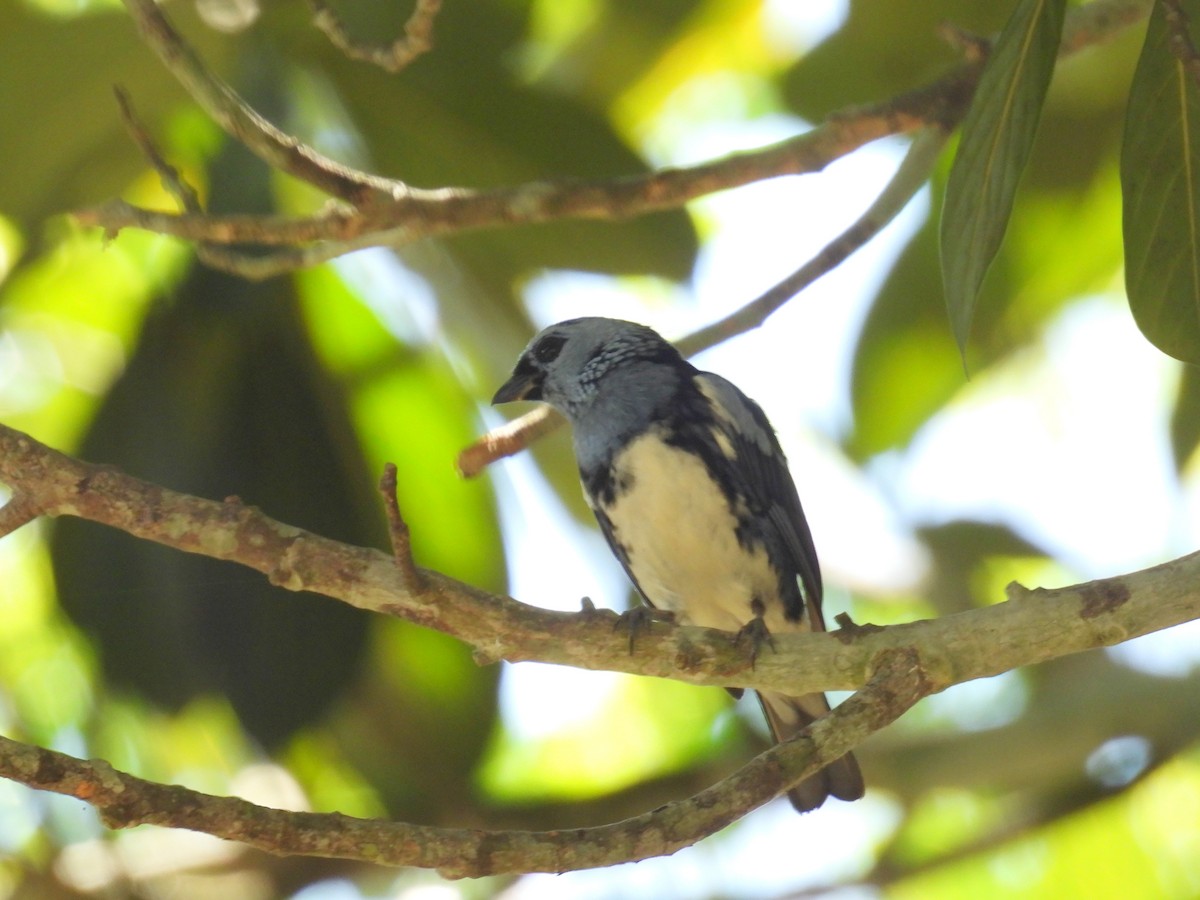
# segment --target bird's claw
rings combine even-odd
[[[833,633],[842,643],[846,644],[850,643],[856,638],[863,635],[882,630],[882,626],[870,623],[859,624],[854,622],[847,613],[842,612],[835,616],[835,621],[839,627]]]
[[[646,606],[637,605],[619,614],[613,627],[614,631],[620,628],[628,628],[629,636],[629,651],[631,655],[634,651],[636,638],[638,633],[656,622],[675,623],[675,616],[673,612]]]
[[[739,646],[745,643],[749,643],[749,653],[752,670],[760,651],[764,644],[770,647],[774,651],[776,647],[773,636],[766,625],[762,616],[758,615],[746,623],[735,635],[734,643]]]

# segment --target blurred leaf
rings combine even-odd
[[[1193,365],[1185,365],[1182,370],[1178,393],[1173,407],[1170,425],[1170,437],[1176,471],[1182,471],[1191,459],[1200,443],[1200,368]]]
[[[367,167],[422,187],[453,185],[483,188],[550,178],[595,178],[646,171],[647,165],[617,134],[605,113],[573,98],[520,84],[511,57],[524,36],[525,8],[502,4],[447,4],[439,17],[437,50],[398,78],[348,60],[320,38],[300,33],[291,48],[298,63],[329,79],[365,145]],[[462,244],[487,244],[499,275],[512,282],[542,268],[566,268],[617,273],[653,273],[680,280],[690,274],[698,242],[687,214],[681,210],[639,217],[620,223],[569,221],[456,237],[445,244],[452,253]],[[272,22],[299,9],[272,13]],[[286,27],[309,30],[288,20]]]
[[[729,699],[723,691],[704,689],[665,680],[614,676],[599,709],[592,715],[582,716],[547,736],[517,740],[507,735],[493,748],[481,774],[484,789],[505,803],[519,803],[552,798],[583,798],[612,792],[644,780],[691,766],[722,748],[712,735],[717,717],[729,709]]]
[[[870,310],[855,351],[851,387],[855,427],[847,448],[854,458],[865,459],[883,450],[906,444],[917,429],[966,383],[961,360],[947,325],[940,281],[934,220],[930,219],[922,226],[897,261]]]
[[[174,285],[183,276],[189,253],[179,242],[146,233],[126,232],[108,244],[99,244],[94,237],[73,229],[54,242],[43,245],[40,252],[24,260],[0,291],[0,323],[10,347],[18,351],[10,360],[9,380],[0,391],[0,402],[7,425],[33,432],[54,446],[74,446],[94,414],[101,395],[118,375],[139,331],[149,299]]]
[[[1141,57],[1130,92],[1121,169],[1124,200],[1124,230],[1126,254],[1126,286],[1132,313],[1143,334],[1163,352],[1188,362],[1200,362],[1200,133],[1200,94],[1187,68],[1173,55],[1163,3],[1155,4]],[[1200,3],[1183,3],[1193,19],[1200,11]]]
[[[1083,190],[1094,183],[1101,169],[1115,168],[1119,158],[1130,84],[1138,61],[1144,37],[1144,28],[1132,27],[1116,35],[1112,41],[1091,51],[1073,54],[1059,60],[1043,106],[1033,153],[1022,180],[1018,207],[1022,208],[1031,195]],[[1021,215],[1014,215],[1009,231],[1019,223]]]
[[[283,521],[356,544],[385,542],[354,437],[330,385],[312,359],[290,304],[287,282],[274,282],[267,291],[207,270],[197,270],[181,289],[175,305],[149,319],[135,357],[109,393],[80,450],[82,456],[183,491],[213,498],[237,495]],[[272,587],[263,576],[229,564],[160,547],[75,519],[56,522],[53,550],[62,606],[98,644],[105,673],[116,682],[173,709],[204,692],[226,695],[251,733],[271,746],[320,714],[358,672],[367,626],[367,615],[334,601]]]
[[[393,816],[430,821],[458,821],[477,810],[474,785],[477,769],[494,731],[497,715],[496,691],[499,675],[498,666],[477,666],[468,647],[450,636],[405,622],[385,621],[373,629],[368,669],[371,677],[362,679],[339,706],[330,720],[329,731],[339,756],[361,773]]]
[[[146,322],[133,359],[109,391],[80,448],[81,455],[183,492],[214,498],[236,495],[278,519],[349,543],[386,545],[382,518],[340,388],[319,365],[299,317],[290,280],[255,284],[198,266],[181,285],[171,305],[158,307]],[[55,522],[53,550],[61,606],[98,645],[106,677],[168,708],[177,708],[204,693],[225,695],[248,731],[263,743],[274,747],[322,714],[360,672],[367,634],[368,615],[335,601],[271,586],[263,576],[232,564],[165,548],[86,522],[70,519]],[[271,202],[266,168],[248,164],[248,152],[232,143],[213,161],[213,209],[267,209]],[[261,67],[243,85],[270,107],[272,76]]]
[[[980,79],[978,88],[962,129],[962,135],[948,181],[941,223],[941,261],[947,304],[960,353],[964,351],[980,287],[1007,228],[1018,184],[1030,153],[1058,51],[1066,0],[1022,0],[995,44]]]
[[[1085,894],[1118,897],[1193,897],[1200,868],[1195,831],[1181,820],[1182,811],[1200,802],[1200,766],[1193,751],[1152,774],[1132,790],[1083,809],[1036,832],[986,848],[981,852],[929,869],[889,886],[889,897],[931,899],[966,897],[979,898],[1007,897],[1052,898]],[[1020,814],[1012,816],[1014,827],[1021,825]]]
[[[940,616],[1003,600],[1003,592],[980,593],[981,581],[991,590],[1017,578],[1019,570],[1027,569],[1032,560],[1045,561],[1045,553],[1006,526],[972,521],[953,521],[938,526],[921,529],[918,535],[932,556],[932,577],[924,593],[935,606]],[[998,576],[990,567],[993,561],[1004,559],[1009,574]]]
[[[684,40],[691,36],[687,28],[688,18],[697,16],[697,9],[711,10],[715,4],[698,4],[693,0],[590,0],[582,5],[555,0],[540,0],[533,5],[529,42],[522,49],[522,68],[540,85],[589,100],[594,109],[605,110]],[[723,4],[727,12],[731,4]]]
[[[898,864],[910,869],[943,857],[969,846],[986,837],[987,833],[1003,825],[1003,805],[991,798],[972,791],[949,788],[935,788],[917,802],[894,839],[887,855]]]
[[[835,33],[802,57],[785,79],[784,90],[788,105],[808,121],[816,122],[833,111],[852,104],[877,101],[925,83],[959,61],[961,55],[940,36],[940,27],[948,22],[973,34],[990,35],[1004,23],[1009,6],[1001,3],[979,3],[972,0],[924,0],[918,3],[897,3],[890,0],[856,0],[848,5],[847,20]]]
[[[35,231],[46,217],[84,205],[98,203],[120,193],[146,164],[122,125],[112,90],[114,84],[128,87],[139,115],[153,131],[161,127],[170,112],[187,103],[184,92],[164,70],[154,54],[139,41],[129,17],[118,7],[72,18],[51,17],[20,2],[0,2],[0,56],[10,77],[0,78],[0,160],[0,211],[17,219],[28,233]],[[237,51],[236,43],[208,28],[197,28],[193,5],[172,3],[171,14],[215,71],[224,72]]]
[[[1039,184],[1022,192],[1019,211],[983,285],[973,337],[967,357],[972,376],[1036,340],[1045,324],[1081,294],[1110,289],[1120,267],[1115,148],[1107,144],[1100,164],[1091,164],[1088,178],[1052,185],[1050,170],[1055,164],[1055,153],[1043,158],[1041,140],[1028,169]],[[851,387],[855,428],[847,449],[859,459],[906,444],[921,425],[945,406],[968,383],[962,359],[948,327],[939,274],[935,225],[930,219],[914,237],[889,274],[865,321],[854,359]],[[937,209],[943,181],[934,179],[931,205]]]

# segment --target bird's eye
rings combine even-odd
[[[557,335],[551,335],[543,339],[533,350],[533,354],[539,363],[548,364],[554,361],[559,355],[567,339]]]

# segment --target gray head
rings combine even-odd
[[[545,401],[563,413],[575,426],[577,449],[581,430],[609,434],[627,434],[649,422],[661,405],[674,394],[681,378],[694,371],[668,342],[650,328],[631,322],[597,317],[568,320],[546,328],[532,340],[519,359],[509,380],[497,391],[492,404],[524,399]]]

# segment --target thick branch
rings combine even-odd
[[[269,852],[356,859],[385,865],[436,868],[449,877],[469,877],[512,872],[563,872],[670,854],[719,830],[850,750],[868,735],[892,722],[932,689],[911,652],[897,651],[883,655],[869,685],[794,739],[771,748],[725,780],[690,799],[671,802],[653,811],[611,825],[544,832],[489,832],[359,819],[339,814],[292,812],[260,807],[236,797],[214,797],[182,787],[157,784],[117,771],[103,761],[86,761],[0,737],[0,775],[36,788],[74,796],[96,806],[109,828],[149,824],[186,828],[241,842]]]
[[[886,650],[911,649],[936,689],[1131,638],[1200,617],[1200,553],[1131,574],[1053,590],[1011,587],[1009,602],[936,619],[883,628],[844,628],[830,634],[777,635],[777,652],[761,653],[753,664],[726,632],[654,622],[639,633],[636,649],[630,654],[626,634],[613,630],[614,614],[607,611],[568,613],[540,609],[468,585],[431,570],[420,569],[420,592],[408,589],[391,555],[333,541],[276,521],[236,500],[217,502],[186,496],[114,471],[69,458],[12,429],[0,425],[0,477],[32,508],[48,515],[74,515],[116,527],[138,537],[182,550],[238,562],[263,573],[274,583],[291,589],[317,592],[364,609],[400,617],[451,634],[473,646],[481,660],[538,660],[580,667],[672,678],[696,684],[766,688],[792,694],[831,689],[856,689],[866,683],[877,656]]]

